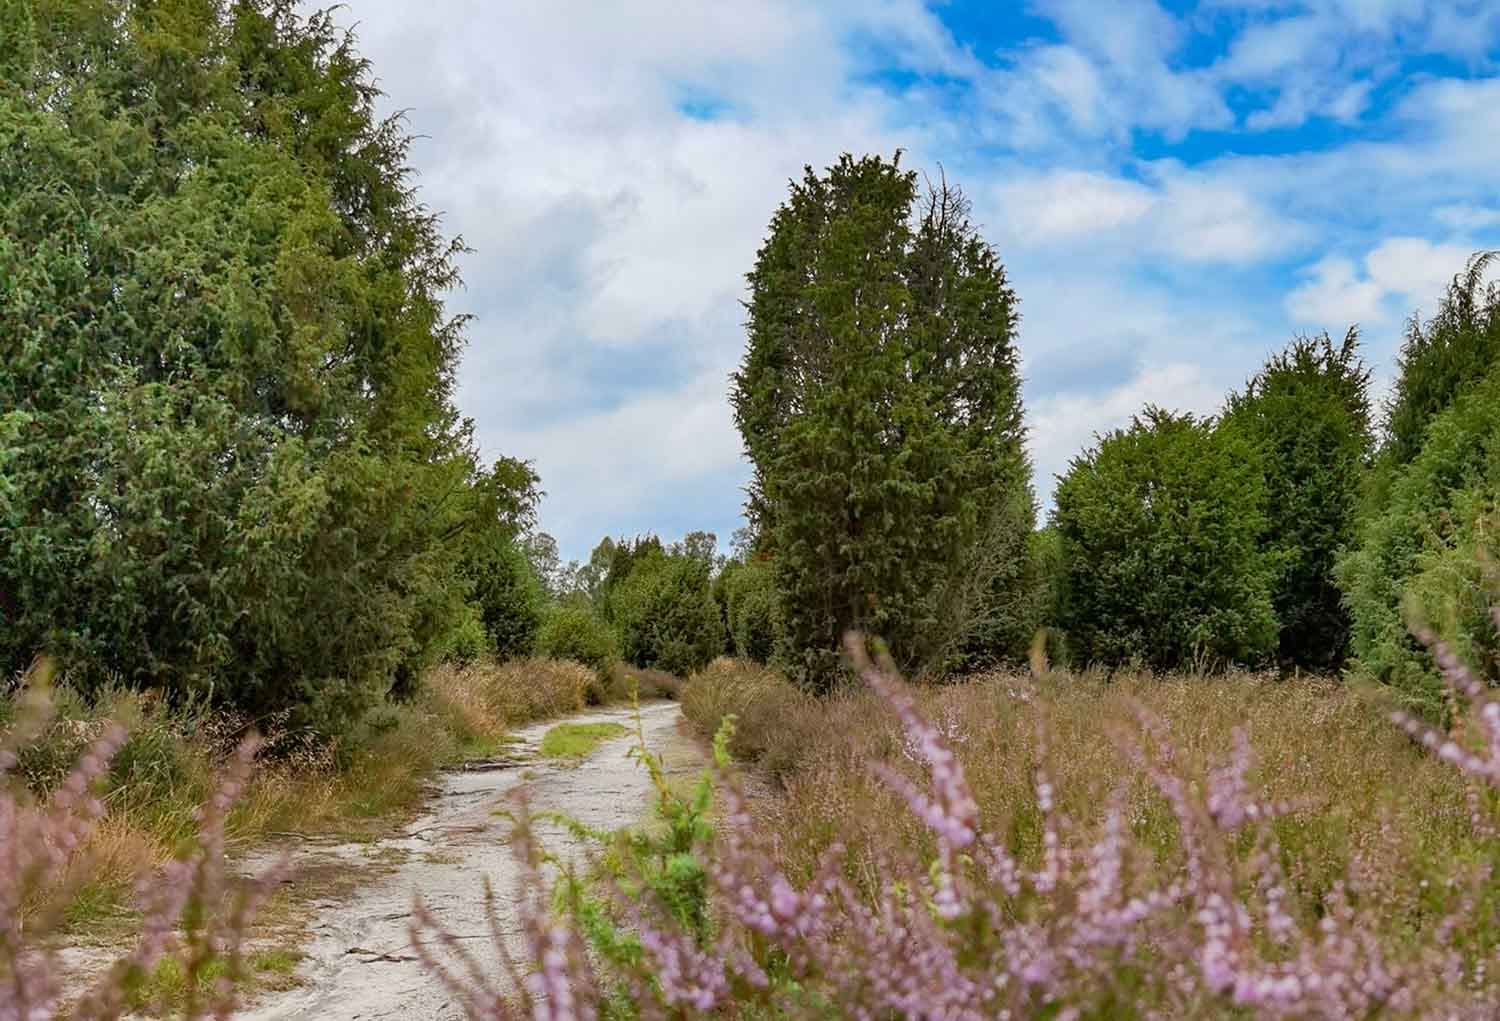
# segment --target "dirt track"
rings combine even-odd
[[[507,795],[523,782],[529,786],[534,811],[558,811],[594,828],[613,829],[638,821],[650,805],[651,785],[644,768],[629,754],[635,743],[632,709],[609,709],[569,717],[569,722],[617,721],[631,727],[630,735],[605,742],[580,765],[562,765],[535,755],[543,733],[560,721],[552,720],[519,730],[512,754],[521,763],[507,768],[446,774],[428,810],[401,834],[375,844],[306,845],[294,854],[294,866],[308,875],[331,868],[360,868],[381,855],[400,862],[342,901],[317,906],[296,989],[270,994],[241,1017],[255,1021],[347,1021],[398,1018],[408,1021],[462,1017],[441,986],[421,969],[410,951],[408,932],[414,890],[418,891],[451,933],[465,937],[485,934],[481,884],[486,876],[502,896],[515,889],[516,866],[507,841],[509,823],[494,813],[508,804]],[[668,772],[696,770],[703,762],[701,749],[680,733],[680,710],[674,702],[643,705],[640,716],[648,746],[664,758]],[[563,831],[553,826],[539,828],[548,849],[558,850],[568,841]],[[508,910],[501,914],[505,933],[516,933],[516,917]],[[477,942],[481,960],[494,960],[482,941]]]

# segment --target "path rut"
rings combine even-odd
[[[486,933],[481,886],[487,876],[500,896],[502,929],[509,935],[519,932],[511,895],[516,888],[517,869],[508,841],[509,823],[495,812],[509,805],[508,795],[523,783],[528,786],[534,811],[557,811],[595,828],[614,829],[637,822],[649,807],[652,789],[646,770],[629,754],[636,743],[633,709],[605,709],[569,717],[567,722],[619,722],[630,728],[630,735],[606,741],[578,766],[538,757],[540,739],[558,720],[545,721],[517,731],[512,753],[519,766],[446,774],[427,811],[400,834],[376,844],[309,846],[294,853],[294,868],[361,867],[375,855],[403,856],[401,863],[342,902],[317,906],[296,989],[269,995],[242,1016],[245,1021],[373,1021],[388,1018],[447,1020],[463,1016],[450,996],[414,959],[407,934],[415,890],[450,932],[463,936]],[[698,770],[705,761],[701,747],[682,733],[678,705],[659,701],[641,706],[641,723],[647,745],[662,758],[668,773]],[[562,850],[571,840],[560,827],[543,825],[537,829],[549,850]],[[480,960],[494,959],[486,947]]]

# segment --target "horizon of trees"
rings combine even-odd
[[[417,196],[402,119],[377,117],[374,71],[326,14],[303,15],[287,0],[212,0],[187,6],[33,0],[0,44],[0,275],[0,673],[15,678],[40,650],[54,653],[85,692],[124,683],[336,735],[384,700],[410,697],[439,660],[548,654],[690,674],[725,652],[773,663],[819,693],[843,682],[839,639],[850,628],[878,635],[903,671],[929,677],[1025,660],[1039,630],[1055,660],[1087,665],[1335,671],[1355,664],[1425,710],[1436,707],[1432,660],[1404,626],[1415,617],[1500,681],[1500,625],[1488,613],[1500,509],[1500,298],[1483,252],[1453,282],[1433,318],[1410,323],[1390,400],[1373,409],[1357,333],[1293,338],[1207,418],[1148,408],[1074,457],[1041,529],[1027,456],[1018,359],[1020,301],[956,183],[922,183],[894,157],[848,155],[791,183],[747,276],[746,352],[727,393],[753,470],[743,527],[724,556],[713,533],[603,538],[586,561],[567,562],[535,519],[543,479],[522,459],[483,460],[452,395],[465,320],[444,310],[463,246]]]

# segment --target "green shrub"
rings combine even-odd
[[[716,605],[719,610],[724,642],[723,651],[725,655],[734,655],[735,649],[729,605],[730,600],[729,593],[735,577],[745,566],[745,560],[736,557],[727,561],[713,578],[711,592]]]
[[[628,575],[611,589],[608,599],[610,617],[619,635],[623,659],[636,666],[658,669],[685,677],[707,665],[722,649],[723,635],[720,613],[710,591],[709,566],[699,558],[678,554],[657,553],[637,560]]]
[[[632,540],[624,539],[614,542],[606,537],[596,549],[595,554],[604,559],[605,566],[597,586],[597,606],[607,620],[613,622],[613,608],[610,596],[631,574],[640,563],[665,555],[666,551],[659,537],[651,533]]]
[[[1262,661],[1274,650],[1277,628],[1271,598],[1276,563],[1258,544],[1265,527],[1264,484],[1252,447],[1235,433],[1215,430],[1213,422],[1149,407],[1128,429],[1113,431],[1072,462],[1057,486],[1054,520],[1062,545],[1064,577],[1060,616],[1072,654],[1079,662],[1115,665],[1137,662],[1159,669]]]
[[[480,618],[478,609],[471,604],[465,604],[460,620],[444,639],[439,648],[439,661],[466,664],[472,663],[484,656],[493,652],[493,646]]]
[[[969,605],[964,612],[971,620],[966,633],[955,635],[952,650],[936,666],[941,673],[968,672],[1003,665],[1015,665],[1027,661],[1035,635],[1051,617],[1056,566],[1043,556],[1057,545],[1040,543],[1039,536],[1050,535],[1055,541],[1055,531],[1048,529],[1039,532],[1032,529],[1036,514],[1029,488],[1013,493],[1009,503],[998,508],[1001,524],[994,542],[988,544],[992,566],[976,575],[970,588],[956,588],[957,601]]]
[[[473,575],[472,597],[489,644],[500,659],[521,658],[532,654],[546,603],[546,592],[526,552],[518,542],[499,536],[492,541],[484,555],[475,558],[468,569]]]
[[[1222,428],[1240,433],[1255,449],[1265,477],[1267,528],[1261,542],[1276,556],[1280,569],[1272,599],[1279,625],[1279,657],[1284,665],[1320,670],[1337,669],[1347,652],[1351,623],[1333,573],[1336,556],[1353,538],[1364,473],[1373,444],[1368,395],[1370,373],[1357,356],[1357,333],[1352,328],[1337,348],[1328,337],[1300,338],[1271,358],[1241,393],[1230,394]]]
[[[778,636],[778,609],[774,565],[768,560],[753,560],[742,565],[728,579],[725,588],[728,625],[736,656],[763,664],[769,662],[776,648]]]
[[[748,346],[731,393],[736,422],[753,466],[749,510],[766,551],[774,554],[782,649],[778,656],[800,683],[825,691],[841,676],[839,644],[846,629],[859,629],[883,636],[901,666],[914,673],[946,655],[972,624],[974,590],[985,593],[1006,563],[995,550],[1018,552],[1032,521],[1007,517],[1019,494],[1030,499],[1016,349],[1017,302],[996,252],[979,235],[961,195],[944,182],[922,197],[916,175],[900,168],[898,159],[844,156],[821,176],[810,168],[775,214],[749,277]]]
[[[1361,669],[1398,688],[1406,700],[1427,710],[1437,709],[1441,691],[1430,657],[1408,634],[1405,617],[1408,610],[1450,643],[1493,680],[1500,680],[1494,623],[1485,612],[1487,583],[1484,555],[1500,552],[1494,531],[1500,518],[1500,371],[1494,368],[1488,377],[1461,395],[1453,406],[1436,416],[1426,429],[1420,451],[1410,463],[1393,471],[1386,489],[1384,506],[1361,524],[1354,547],[1338,563],[1338,573],[1353,619],[1353,652]]]
[[[606,678],[612,665],[620,658],[618,641],[612,628],[586,604],[569,602],[551,606],[544,614],[536,640],[536,654],[549,658],[575,661],[593,668],[601,679]]]

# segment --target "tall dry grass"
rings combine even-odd
[[[628,702],[637,697],[642,701],[661,699],[678,700],[684,683],[675,675],[661,670],[649,668],[640,668],[618,661],[609,669],[605,692],[606,700],[612,702]]]
[[[143,877],[162,867],[198,831],[197,809],[213,789],[225,758],[253,727],[267,736],[257,767],[225,820],[224,839],[231,852],[286,835],[336,835],[359,839],[378,832],[419,804],[432,775],[444,767],[497,754],[512,727],[579,710],[606,695],[594,670],[568,661],[530,659],[503,663],[488,661],[436,667],[415,700],[375,710],[336,745],[283,730],[276,719],[255,721],[191,708],[169,707],[149,694],[121,691],[86,702],[63,684],[51,694],[56,716],[37,740],[28,744],[16,766],[14,778],[41,796],[58,786],[110,721],[121,724],[130,735],[111,765],[103,801],[107,814],[90,833],[75,859],[88,865],[64,922],[75,934],[107,941],[136,923],[132,892]],[[9,702],[0,699],[0,732],[11,715]]]
[[[1232,745],[1235,727],[1247,728],[1255,764],[1250,783],[1274,800],[1294,802],[1303,809],[1275,823],[1295,891],[1309,913],[1357,857],[1392,872],[1442,882],[1454,863],[1478,854],[1464,786],[1452,770],[1421,752],[1388,719],[1388,706],[1375,690],[1318,679],[1286,681],[1250,672],[1213,676],[1130,674],[1076,675],[1054,670],[1037,680],[1027,674],[991,673],[948,685],[915,689],[920,708],[962,760],[988,831],[1005,833],[1023,860],[1041,854],[1042,828],[1034,793],[1035,770],[1043,764],[1055,779],[1059,809],[1084,830],[1100,824],[1111,797],[1124,781],[1131,835],[1164,859],[1176,850],[1177,828],[1172,812],[1132,757],[1142,738],[1136,712],[1142,709],[1160,719],[1184,775],[1203,777]],[[774,778],[774,793],[756,804],[757,827],[777,834],[784,866],[795,876],[812,876],[820,856],[836,841],[850,847],[855,869],[887,852],[931,852],[931,834],[869,766],[879,762],[917,778],[920,760],[888,705],[872,693],[856,692],[822,700],[808,698],[773,670],[723,659],[687,683],[682,698],[685,714],[706,735],[731,713],[738,717],[730,751]]]

